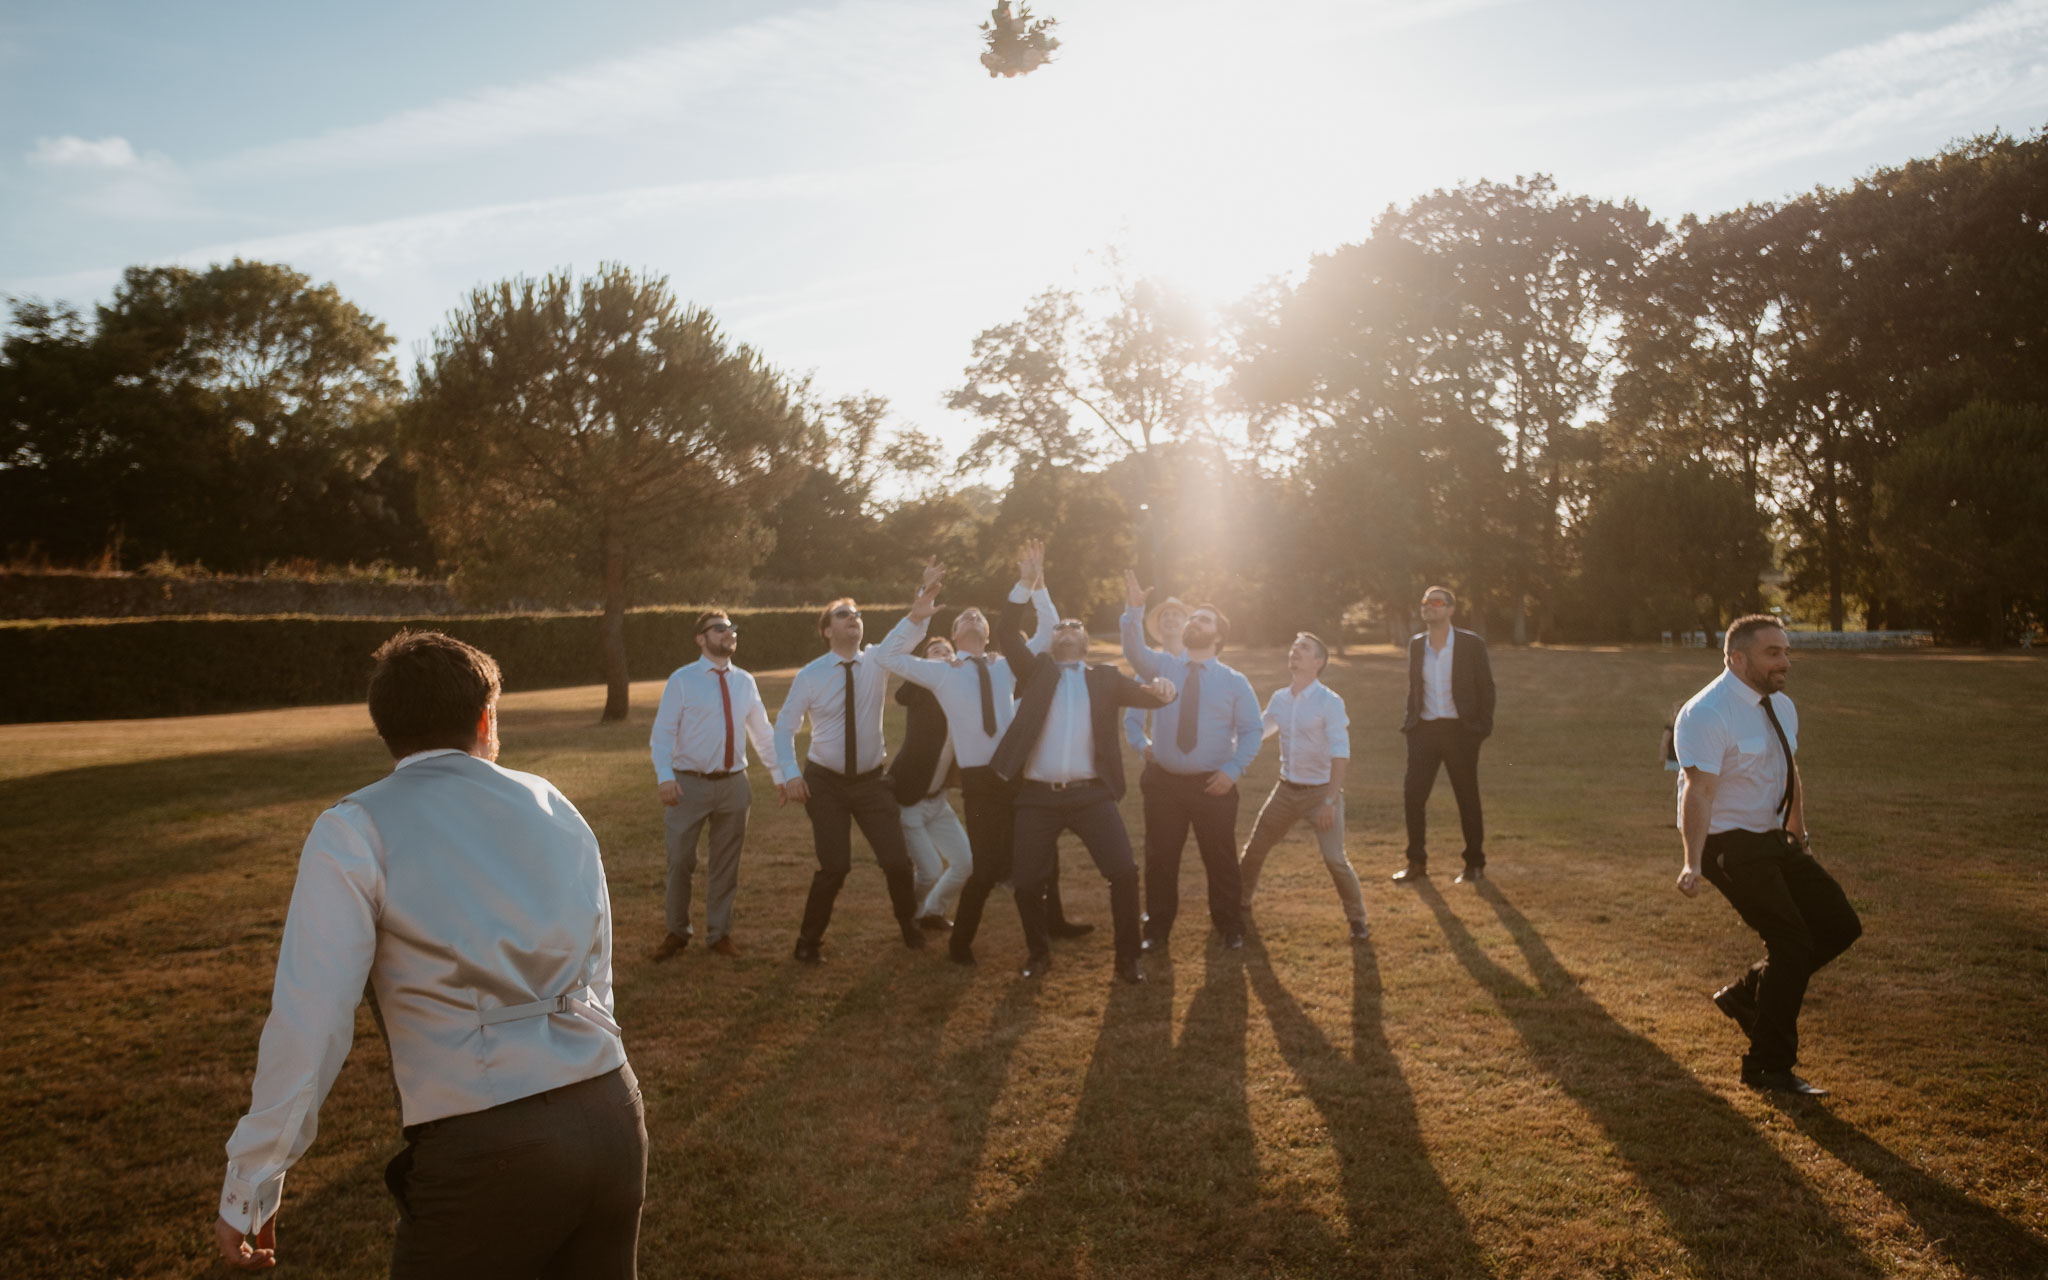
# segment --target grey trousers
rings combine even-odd
[[[480,1111],[406,1128],[407,1144],[386,1168],[385,1179],[401,1210],[390,1271],[395,1280],[442,1280],[447,1277],[545,1278],[549,1280],[630,1280],[637,1275],[638,1234],[646,1184],[647,1139],[640,1090],[629,1066],[597,1077]]]
[[[701,833],[709,827],[709,856],[706,903],[707,941],[716,942],[731,932],[740,856],[746,832],[752,790],[744,771],[723,779],[712,780],[681,774],[676,775],[683,796],[678,804],[665,807],[665,837],[667,854],[666,915],[668,932],[690,937],[692,890]]]
[[[1241,858],[1239,867],[1244,905],[1249,909],[1261,871],[1270,852],[1296,825],[1308,821],[1324,798],[1323,787],[1297,787],[1283,781],[1277,783],[1262,807]],[[1366,914],[1360,883],[1344,849],[1345,827],[1344,802],[1340,794],[1333,823],[1327,832],[1310,827],[1349,920],[1364,922]]]

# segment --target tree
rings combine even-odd
[[[2018,632],[2048,621],[2048,409],[2039,405],[2003,406],[1978,401],[1956,412],[1938,428],[1911,439],[1879,468],[1877,492],[1879,544],[1901,590],[1934,607],[1942,632],[1998,648]]]
[[[665,280],[608,264],[580,283],[563,274],[511,280],[473,292],[466,307],[453,314],[422,363],[408,437],[430,482],[430,516],[457,565],[461,585],[594,583],[602,595],[606,721],[623,720],[629,707],[623,616],[636,582],[711,564],[743,576],[767,549],[759,515],[782,495],[795,471],[782,465],[815,430],[789,386],[751,347],[730,345],[706,310],[678,305]]]
[[[1760,572],[1769,566],[1771,553],[1766,517],[1736,478],[1722,474],[1704,461],[1671,460],[1614,477],[1594,496],[1581,533],[1582,574],[1578,583],[1585,634],[1649,639],[1666,630],[1718,629],[1728,619],[1748,610]]]
[[[239,260],[197,271],[174,267],[132,268],[90,322],[70,311],[17,300],[0,357],[0,407],[5,453],[0,460],[0,541],[18,548],[34,543],[58,558],[83,559],[117,547],[117,560],[133,564],[162,556],[248,571],[274,560],[302,557],[328,562],[382,559],[423,567],[430,553],[411,503],[411,477],[390,461],[386,428],[400,389],[384,329],[337,293],[284,266]]]

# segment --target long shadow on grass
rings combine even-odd
[[[1854,1126],[1824,1109],[1788,1104],[1779,1108],[1799,1129],[1842,1162],[1857,1170],[1914,1219],[1928,1239],[1961,1270],[1972,1277],[2048,1277],[2048,1242],[1912,1164]]]
[[[6,866],[15,908],[0,916],[0,950],[21,946],[59,930],[105,916],[130,895],[240,858],[293,859],[319,809],[379,777],[390,761],[378,745],[353,742],[316,748],[219,751],[130,763],[98,765],[0,782],[0,856]],[[291,830],[244,830],[230,834],[208,828],[215,823],[233,823],[240,812],[286,805],[306,807]]]
[[[930,1224],[916,1208],[931,1176],[923,1163],[918,1127],[936,1104],[930,1072],[954,1006],[972,985],[968,974],[949,971],[941,957],[879,952],[864,971],[834,994],[820,988],[838,979],[836,969],[789,971],[749,1004],[766,1029],[730,1027],[745,1043],[708,1056],[693,1076],[731,1070],[745,1058],[749,1085],[705,1081],[710,1100],[668,1098],[650,1112],[650,1183],[641,1261],[649,1273],[769,1278],[897,1271],[911,1260]],[[827,1007],[807,1016],[791,1009],[802,998],[825,1000]],[[803,1016],[809,1030],[787,1035],[788,1020]],[[852,959],[852,945],[833,953],[842,963]]]
[[[1005,1277],[1246,1275],[1276,1269],[1300,1243],[1273,1223],[1258,1197],[1256,1157],[1245,1099],[1245,1035],[1249,1001],[1242,966],[1233,955],[1212,952],[1203,983],[1187,1009],[1177,1044],[1173,1035],[1173,966],[1155,963],[1147,986],[1113,985],[1066,1140],[1015,1204],[986,1224],[984,1274]]]
[[[1249,940],[1246,963],[1252,987],[1266,1011],[1283,1056],[1321,1115],[1335,1149],[1352,1236],[1349,1250],[1357,1260],[1369,1260],[1377,1274],[1461,1277],[1487,1275],[1489,1270],[1456,1203],[1437,1174],[1422,1138],[1412,1095],[1385,1038],[1382,1015],[1382,987],[1375,953],[1368,946],[1353,946],[1352,1038],[1349,1053],[1332,1044],[1275,974],[1264,947],[1254,934]]]
[[[1482,990],[1493,998],[1536,1062],[1597,1122],[1704,1275],[1735,1277],[1868,1277],[1878,1271],[1801,1176],[1743,1116],[1652,1042],[1620,1024],[1578,986],[1531,925],[1488,880],[1480,890],[1509,932],[1537,981],[1533,987],[1484,952],[1432,885],[1424,881],[1417,894],[1435,915],[1451,948]]]

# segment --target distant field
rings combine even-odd
[[[1043,985],[1013,978],[1022,943],[1007,893],[994,898],[974,971],[900,947],[873,862],[856,862],[818,970],[787,959],[812,864],[807,826],[760,774],[738,910],[736,962],[693,949],[658,969],[644,958],[662,931],[660,814],[645,745],[659,686],[638,684],[630,723],[599,726],[600,689],[510,695],[503,716],[504,764],[549,775],[583,809],[604,843],[618,927],[620,1016],[646,1098],[653,1150],[641,1269],[650,1277],[1702,1276],[1707,1277],[2048,1276],[2048,865],[2048,662],[2022,656],[1798,654],[1792,675],[1817,849],[1864,916],[1865,939],[1812,984],[1802,1070],[1837,1093],[1823,1103],[1774,1102],[1736,1084],[1740,1037],[1706,998],[1758,949],[1724,901],[1679,897],[1671,783],[1655,754],[1664,716],[1717,669],[1711,651],[1501,650],[1499,727],[1482,760],[1491,860],[1485,889],[1454,886],[1455,812],[1444,784],[1432,810],[1439,878],[1421,891],[1398,889],[1401,661],[1384,648],[1359,652],[1329,673],[1355,717],[1349,847],[1366,884],[1372,944],[1352,949],[1321,862],[1300,836],[1273,855],[1246,950],[1223,953],[1205,937],[1200,861],[1189,855],[1173,956],[1142,989],[1111,984],[1106,895],[1076,848],[1064,862],[1070,907],[1105,927],[1060,949]],[[360,705],[175,720],[0,727],[0,1011],[0,1276],[180,1277],[206,1273],[223,1144],[243,1108],[298,850],[317,812],[389,766]],[[400,1142],[384,1050],[366,1013],[311,1153],[290,1176],[279,1238],[289,1277],[382,1275],[394,1216],[380,1174]],[[1262,696],[1283,678],[1278,652],[1238,655]],[[1276,772],[1269,750],[1246,781],[1241,836]],[[788,685],[785,671],[762,681],[772,706]]]

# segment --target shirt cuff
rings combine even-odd
[[[285,1174],[280,1172],[259,1184],[251,1184],[229,1173],[224,1180],[219,1209],[220,1218],[246,1234],[252,1234],[277,1213],[280,1204]]]
[[[658,762],[653,765],[658,784],[674,781],[676,776],[672,765]]]
[[[1032,590],[1021,582],[1017,582],[1012,588],[1007,598],[1012,603],[1021,604],[1030,602],[1032,597]]]

